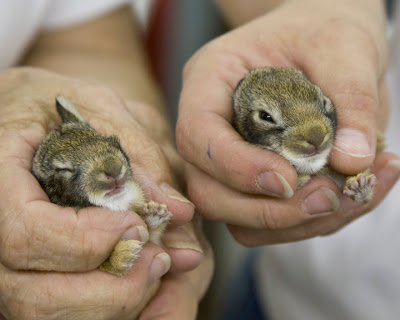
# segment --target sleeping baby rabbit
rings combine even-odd
[[[62,206],[69,206],[78,209],[90,206],[101,206],[115,211],[122,210],[133,210],[142,216],[149,229],[150,241],[159,244],[161,235],[171,216],[166,206],[152,201],[146,203],[142,189],[133,179],[129,158],[122,149],[116,136],[103,136],[85,123],[73,105],[65,97],[59,96],[55,99],[57,110],[62,119],[62,124],[56,129],[46,135],[39,146],[34,156],[32,169],[33,173],[52,202]],[[130,269],[142,247],[143,243],[137,240],[121,240],[115,247],[110,256],[99,268],[110,273],[118,275],[123,274]]]
[[[334,142],[336,126],[336,113],[332,102],[324,95],[319,87],[309,82],[301,72],[293,69],[267,67],[251,71],[237,86],[233,98],[233,107],[234,113],[233,126],[245,140],[264,148],[277,152],[288,160],[295,168],[299,177],[299,187],[307,183],[312,175],[326,175],[333,179],[345,194],[357,202],[365,202],[371,199],[376,181],[376,177],[367,170],[355,176],[347,177],[335,171],[326,163]],[[383,136],[378,134],[377,151],[382,151],[384,147]]]

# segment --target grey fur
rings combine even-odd
[[[273,68],[267,67],[253,70],[246,75],[238,84],[233,95],[233,126],[244,139],[263,148],[274,151],[288,159],[294,166],[299,176],[299,187],[307,183],[311,175],[326,175],[332,178],[345,193],[357,202],[367,201],[371,198],[376,179],[367,170],[354,177],[347,177],[335,171],[326,164],[334,142],[336,129],[336,111],[330,99],[323,94],[321,89],[306,78],[303,73],[297,70],[286,68]]]
[[[84,207],[96,205],[90,201],[91,196],[110,188],[103,176],[108,172],[125,167],[123,181],[132,181],[132,176],[129,158],[122,149],[117,136],[104,136],[98,133],[86,123],[81,121],[81,117],[71,112],[61,104],[58,96],[57,101],[57,109],[63,120],[60,126],[45,136],[36,152],[33,160],[32,171],[49,197],[51,202],[64,206],[78,207]]]

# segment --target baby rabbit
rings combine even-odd
[[[325,96],[319,87],[309,82],[301,72],[293,69],[268,67],[253,70],[243,79],[238,83],[233,98],[233,107],[234,113],[233,126],[244,139],[263,148],[275,151],[286,158],[295,168],[299,177],[299,187],[307,183],[312,175],[326,175],[333,179],[346,195],[357,202],[365,202],[371,199],[376,181],[376,177],[367,170],[355,176],[347,177],[335,171],[327,165],[327,160],[334,143],[336,124],[336,116],[335,109],[329,98]],[[378,137],[377,151],[383,150],[383,136]]]
[[[33,173],[52,202],[62,206],[69,206],[77,209],[90,206],[98,206],[108,208],[115,211],[122,210],[133,210],[142,216],[149,229],[150,241],[159,244],[161,235],[171,216],[166,206],[152,201],[146,203],[143,191],[133,179],[129,158],[122,149],[117,136],[105,136],[100,134],[84,122],[72,103],[62,96],[57,96],[56,101],[57,110],[62,119],[62,124],[56,129],[46,135],[39,146],[34,156],[32,168]],[[110,256],[99,268],[112,274],[120,275],[129,270],[137,257],[142,247],[143,243],[137,240],[121,240],[115,247]]]

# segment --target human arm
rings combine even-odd
[[[162,105],[159,93],[149,74],[146,63],[134,51],[141,48],[139,37],[118,38],[118,29],[111,29],[110,15],[119,24],[132,22],[125,8],[83,26],[41,35],[23,64],[36,67],[11,69],[0,74],[1,126],[0,150],[3,155],[0,170],[3,192],[0,210],[1,220],[1,280],[0,284],[1,296],[0,310],[9,319],[28,318],[35,312],[36,319],[65,317],[88,319],[101,314],[104,319],[131,319],[139,313],[155,291],[157,281],[169,268],[169,256],[155,257],[164,252],[162,248],[150,245],[145,246],[137,263],[129,273],[120,279],[94,269],[109,255],[116,242],[123,237],[139,239],[145,227],[144,222],[132,212],[111,213],[101,208],[89,208],[76,212],[51,205],[30,172],[32,156],[42,137],[60,122],[55,112],[54,99],[57,94],[63,94],[79,104],[80,111],[87,121],[100,132],[117,134],[138,171],[138,178],[151,198],[166,204],[173,213],[174,229],[166,234],[167,242],[164,248],[171,258],[171,271],[180,272],[196,268],[203,258],[202,248],[192,228],[187,223],[193,215],[193,205],[178,192],[180,182],[174,177],[180,173],[172,170],[171,165],[179,166],[179,160],[172,147],[168,126],[160,112]],[[82,46],[86,43],[82,40],[74,44],[73,40],[100,30],[103,22],[108,32],[92,41],[87,53]],[[129,53],[115,52],[121,41]],[[193,294],[186,297],[193,303],[197,302],[201,295]],[[66,77],[36,68],[43,68],[70,75]],[[105,49],[93,43],[96,39],[107,44]],[[126,72],[119,78],[119,71],[125,63]],[[138,47],[125,46],[133,40]],[[209,259],[204,259],[203,264],[210,265]],[[115,66],[118,72],[109,74]],[[127,71],[132,68],[133,76]],[[53,46],[55,40],[61,42]]]

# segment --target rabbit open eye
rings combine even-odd
[[[259,111],[259,118],[264,121],[266,121],[271,123],[275,123],[275,122],[272,116],[268,113],[264,111]]]

